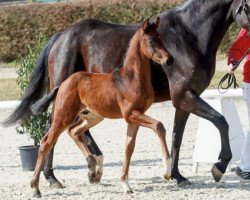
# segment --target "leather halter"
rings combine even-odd
[[[242,11],[244,11],[246,16],[247,16],[248,22],[248,28],[249,26],[248,31],[250,31],[250,19],[249,15],[250,13],[249,9],[249,5],[248,5],[246,0],[242,0],[238,8],[237,7],[235,18],[239,13],[240,15]]]
[[[247,0],[242,0],[239,6],[236,11],[236,15],[241,13],[242,10],[246,11],[244,12],[248,11],[248,5],[246,1]]]

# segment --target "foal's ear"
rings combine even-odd
[[[143,22],[142,30],[145,32],[147,32],[149,25],[149,18],[147,19]]]
[[[158,28],[160,24],[160,17],[157,17],[156,22],[156,28]]]

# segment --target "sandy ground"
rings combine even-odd
[[[62,182],[65,187],[64,189],[49,189],[48,184],[42,174],[41,177],[40,188],[43,196],[42,199],[55,199],[59,200],[66,199],[152,199],[173,199],[177,200],[196,199],[225,199],[229,200],[240,199],[250,199],[250,182],[244,182],[240,181],[233,172],[227,172],[220,183],[215,183],[210,172],[212,165],[211,163],[204,163],[200,165],[198,173],[196,174],[192,172],[192,159],[194,148],[198,121],[198,117],[191,115],[187,123],[180,155],[180,162],[179,166],[182,174],[189,178],[193,184],[184,188],[177,188],[175,181],[164,182],[162,178],[163,168],[161,158],[162,158],[158,139],[152,131],[145,128],[140,128],[130,170],[130,183],[135,193],[128,195],[124,195],[119,178],[121,173],[124,150],[124,146],[126,131],[126,123],[122,120],[106,120],[91,130],[96,141],[104,154],[104,174],[101,183],[92,185],[88,182],[87,175],[88,171],[86,162],[80,151],[65,132],[59,139],[55,149],[54,167],[57,178]],[[0,125],[0,199],[31,199],[32,193],[29,182],[34,172],[26,172],[22,171],[19,151],[17,147],[23,145],[28,145],[34,143],[25,136],[16,134],[15,127],[4,128]],[[163,122],[167,131],[167,141],[170,149],[171,139],[171,133],[173,125],[174,111],[173,105],[170,102],[153,105],[147,113],[151,116]],[[237,101],[236,106],[240,115],[244,131],[247,129],[247,119],[246,108],[243,101]],[[0,68],[0,78],[15,77],[15,73],[13,69]],[[0,110],[0,121],[6,118],[11,112],[11,110]],[[223,69],[225,65],[225,61],[220,61],[217,65],[217,70]]]
[[[155,134],[150,130],[144,128],[140,128],[137,140],[136,147],[132,160],[130,172],[130,182],[133,189],[134,193],[130,195],[124,195],[119,179],[121,173],[124,150],[124,145],[126,129],[126,123],[122,120],[104,120],[104,122],[93,128],[92,132],[95,139],[105,156],[104,163],[104,174],[101,183],[92,185],[88,181],[86,176],[88,171],[86,162],[80,152],[66,133],[62,134],[56,146],[54,164],[55,174],[64,185],[65,189],[49,189],[48,184],[42,174],[40,188],[43,195],[43,199],[55,199],[59,200],[64,199],[132,199],[193,199],[250,199],[250,183],[240,181],[233,172],[227,172],[220,183],[215,183],[211,175],[210,171],[212,164],[202,163],[197,174],[192,173],[192,157],[195,143],[195,139],[198,120],[197,116],[191,115],[187,124],[180,155],[180,170],[193,184],[184,188],[177,188],[175,181],[164,182],[162,178],[163,168],[161,161],[162,155],[160,150],[159,141]],[[29,184],[29,182],[34,172],[23,172],[21,167],[18,146],[32,144],[32,142],[24,135],[17,135],[14,127],[4,128],[0,126],[0,199],[30,199],[32,194]],[[171,132],[173,124],[174,110],[171,103],[162,103],[160,104],[155,104],[147,113],[151,116],[163,122],[167,130],[167,140],[170,147],[171,142]],[[246,119],[246,111],[243,102],[237,101],[236,105],[241,116],[244,130],[247,128]],[[0,121],[4,119],[11,111],[0,111]]]

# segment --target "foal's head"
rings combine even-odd
[[[155,62],[162,65],[167,66],[171,66],[174,60],[173,58],[168,52],[164,46],[157,31],[157,29],[160,23],[160,18],[158,17],[156,21],[156,23],[149,23],[149,19],[145,20],[142,26],[141,31],[141,43],[140,41],[141,50],[147,57],[151,59]]]

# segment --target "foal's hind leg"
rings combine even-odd
[[[101,122],[103,118],[95,116],[90,112],[86,112],[84,111],[77,119],[75,123],[70,127],[68,132],[71,137],[84,155],[88,163],[89,171],[88,175],[90,183],[95,183],[100,182],[101,177],[103,172],[103,156],[101,155],[93,155],[91,151],[89,150],[88,146],[88,142],[89,142],[86,138],[84,134],[90,128]]]
[[[163,176],[163,177],[165,180],[169,180],[171,177],[171,160],[169,151],[167,146],[166,139],[166,131],[162,123],[146,115],[141,113],[140,111],[134,110],[129,118],[129,121],[140,126],[147,127],[151,129],[156,133],[160,140],[161,147],[163,155],[163,162],[165,166],[165,170]]]
[[[36,197],[41,197],[41,194],[39,188],[39,183],[40,173],[45,159],[48,153],[51,149],[57,140],[63,129],[63,128],[59,126],[57,127],[52,127],[42,139],[41,142],[38,155],[38,159],[36,165],[33,177],[30,184],[32,189],[33,189],[33,196]]]

